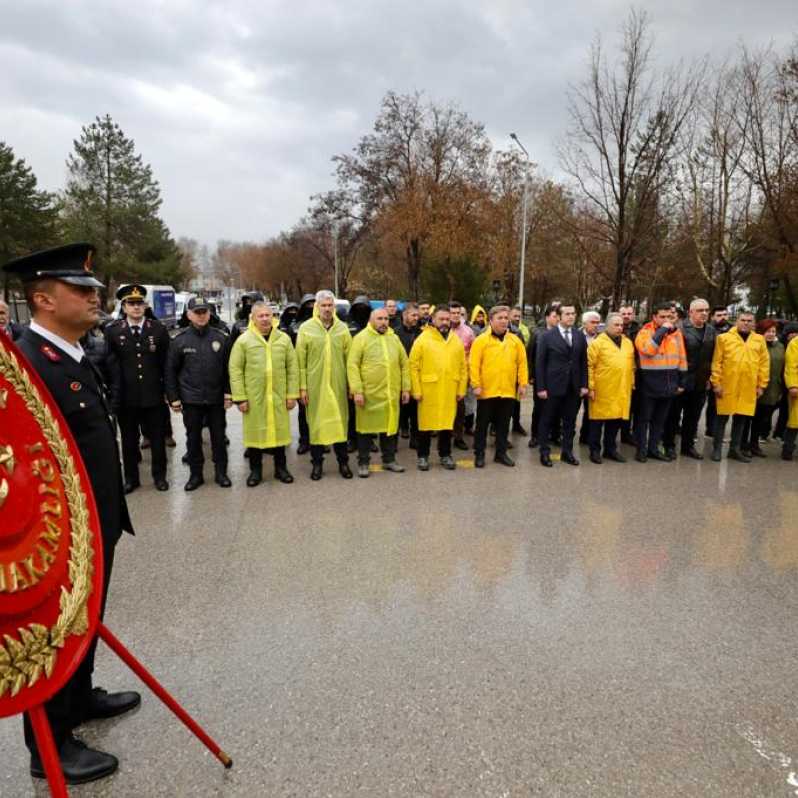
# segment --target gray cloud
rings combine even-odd
[[[386,90],[425,90],[431,98],[454,101],[485,124],[497,147],[509,147],[508,133],[514,129],[546,173],[557,173],[555,146],[566,125],[566,87],[584,74],[590,42],[599,31],[608,46],[614,44],[629,5],[617,1],[533,3],[518,0],[395,2],[218,3],[199,0],[176,2],[0,2],[0,105],[3,125],[0,134],[33,167],[45,188],[60,189],[65,179],[64,162],[81,127],[98,115],[110,112],[152,167],[163,188],[165,218],[175,236],[188,235],[212,244],[218,238],[260,240],[293,224],[305,212],[310,194],[332,187],[330,156],[349,149],[370,127]],[[659,59],[663,64],[710,53],[719,58],[739,44],[787,46],[798,29],[793,0],[772,0],[755,6],[744,0],[708,0],[699,7],[687,0],[675,0],[664,7],[649,0]]]

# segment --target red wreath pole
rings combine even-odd
[[[100,623],[98,627],[98,635],[128,666],[211,752],[228,769],[232,767],[232,759],[216,744],[190,715],[136,658],[104,624]]]
[[[51,795],[55,798],[68,798],[68,793],[59,757],[55,745],[50,725],[43,705],[40,704],[27,709],[34,733],[38,750],[46,775]]]

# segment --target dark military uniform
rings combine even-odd
[[[139,485],[139,427],[147,431],[151,446],[151,467],[153,479],[157,483],[166,477],[165,427],[163,413],[165,397],[164,376],[169,347],[169,337],[166,329],[158,320],[144,319],[139,328],[133,328],[126,320],[117,322],[105,328],[105,335],[108,342],[108,367],[113,407],[118,415],[122,439],[122,451],[126,484],[132,486]]]
[[[166,394],[170,404],[179,401],[182,405],[182,412],[187,435],[188,461],[192,475],[202,475],[204,460],[202,448],[202,429],[205,424],[209,427],[213,456],[217,477],[227,472],[227,452],[225,442],[225,416],[224,399],[230,392],[228,365],[231,343],[230,337],[219,329],[209,325],[204,327],[189,326],[179,332],[171,342],[166,369]]]

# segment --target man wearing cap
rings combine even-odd
[[[19,278],[23,285],[32,320],[19,339],[18,346],[47,386],[74,437],[87,471],[97,505],[103,542],[104,580],[103,611],[114,558],[115,547],[123,531],[133,533],[124,495],[114,419],[102,377],[85,356],[78,339],[97,322],[101,310],[97,289],[103,286],[91,272],[92,245],[73,244],[19,258],[5,265],[4,271]],[[140,704],[140,694],[132,692],[110,694],[92,685],[96,639],[83,661],[68,682],[45,705],[67,783],[82,783],[110,775],[119,767],[116,757],[90,748],[73,736],[73,729],[84,722],[121,715]],[[39,779],[45,776],[30,724],[25,716],[25,742],[31,753],[31,774]]]
[[[165,399],[164,376],[170,341],[166,328],[157,320],[145,318],[146,288],[137,284],[125,285],[116,292],[125,319],[108,326],[105,330],[109,353],[108,364],[114,408],[118,415],[121,432],[126,494],[139,488],[139,428],[146,429],[150,441],[152,478],[157,490],[166,491],[169,487],[166,477],[166,434],[163,412]]]
[[[227,474],[227,452],[225,444],[225,412],[232,404],[228,370],[230,339],[225,332],[210,325],[210,305],[204,297],[198,296],[190,299],[187,305],[188,326],[183,329],[171,340],[166,369],[166,395],[173,411],[182,413],[187,436],[187,457],[190,468],[190,478],[184,487],[186,491],[193,491],[204,483],[203,468],[202,430],[206,423],[210,433],[215,473],[215,482],[222,487],[231,487],[231,482]]]

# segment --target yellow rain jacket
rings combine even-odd
[[[516,398],[519,387],[528,383],[528,370],[525,346],[519,337],[508,331],[501,342],[493,333],[489,325],[484,332],[477,336],[471,348],[469,364],[471,386],[481,389],[480,399],[495,398]]]
[[[735,327],[728,332],[718,336],[715,347],[712,364],[711,381],[712,387],[721,386],[723,394],[716,399],[717,415],[733,415],[754,416],[757,399],[757,388],[765,389],[769,381],[770,360],[766,342],[762,335],[751,332],[747,340],[743,340]]]
[[[384,334],[377,333],[370,322],[363,330],[354,336],[348,358],[347,368],[350,394],[364,394],[366,404],[362,407],[356,406],[356,432],[367,434],[382,433],[393,435],[398,431],[401,392],[410,390],[410,379],[407,355],[399,338],[390,327]]]
[[[352,341],[347,325],[335,317],[329,330],[325,329],[314,308],[314,317],[303,323],[299,328],[296,345],[299,374],[299,388],[308,392],[307,418],[309,427],[311,444],[328,445],[347,440],[348,426],[347,359]]]
[[[262,449],[287,445],[291,442],[289,418],[285,400],[298,398],[298,367],[296,355],[289,336],[273,326],[267,342],[250,319],[248,330],[238,337],[232,348],[229,363],[229,371],[233,402],[249,402],[249,411],[243,414],[243,446]]]
[[[588,371],[588,386],[591,391],[595,391],[595,397],[588,402],[590,420],[602,420],[629,419],[632,390],[634,386],[635,354],[635,346],[627,336],[621,336],[620,348],[607,333],[601,333],[587,349]]]
[[[784,381],[786,390],[798,388],[798,337],[794,337],[787,346],[785,358],[785,364]],[[787,422],[787,427],[791,429],[798,429],[798,398],[788,397],[789,414]]]
[[[418,400],[418,429],[433,431],[453,429],[457,406],[457,396],[465,396],[468,382],[465,354],[462,342],[454,332],[450,331],[446,340],[434,326],[428,325],[414,342],[409,357],[412,396]]]

